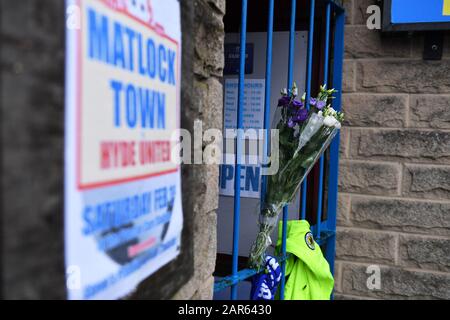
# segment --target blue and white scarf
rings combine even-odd
[[[252,280],[251,300],[274,300],[277,288],[281,280],[281,268],[279,264],[275,258],[271,256],[266,256],[266,263],[264,271],[254,276]]]

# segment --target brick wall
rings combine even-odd
[[[340,190],[336,261],[336,299],[410,299],[415,298],[450,299],[450,48],[450,36],[446,35],[444,58],[440,61],[422,61],[423,39],[422,34],[382,36],[380,31],[370,30],[366,27],[366,10],[369,5],[376,4],[376,0],[346,0],[347,12],[343,108],[346,114],[345,126],[342,131],[342,142],[339,186]],[[381,270],[381,290],[369,290],[365,283],[370,275],[365,273],[368,265],[378,265]]]

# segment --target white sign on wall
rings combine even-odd
[[[260,198],[261,176],[261,167],[258,163],[258,156],[247,156],[243,155],[241,162],[240,173],[239,175],[241,188],[240,196],[243,198]],[[235,154],[224,154],[224,164],[220,165],[219,184],[219,189],[220,195],[234,197],[235,191]]]
[[[265,79],[246,79],[244,85],[243,110],[243,130],[255,129],[254,134],[245,135],[250,140],[254,142],[262,137],[259,130],[264,128],[264,112],[265,90]],[[261,168],[257,161],[257,155],[253,154],[248,154],[249,150],[243,150],[244,158],[253,157],[253,161],[244,162],[246,165],[241,166],[241,197],[246,198],[260,198],[260,174]],[[224,92],[224,129],[236,129],[237,125],[238,88],[239,84],[238,79],[232,78],[225,79]],[[225,155],[226,160],[220,167],[220,173],[219,194],[225,196],[234,196],[234,161],[235,155],[229,153]],[[234,138],[227,135],[226,138],[230,139]],[[231,153],[231,150],[226,151]]]
[[[65,207],[65,237],[68,297],[72,299],[115,299],[130,293],[141,281],[175,258],[179,253],[183,220],[181,203],[180,168],[172,158],[171,151],[176,141],[171,140],[172,133],[180,126],[180,71],[181,49],[180,12],[178,0],[67,0],[67,12],[79,12],[80,18],[79,28],[67,28],[66,76]]]
[[[264,119],[265,79],[246,79],[244,85],[243,110],[243,129],[264,129]],[[224,120],[224,125],[225,129],[235,129],[237,125],[238,85],[238,79],[225,79]]]

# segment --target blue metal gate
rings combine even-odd
[[[331,0],[317,0],[325,5],[325,12],[316,13],[316,0],[309,0],[310,4],[306,80],[306,102],[311,98],[315,18],[317,14],[325,14],[324,55],[323,78],[325,84],[338,90],[338,94],[333,101],[333,109],[341,111],[342,72],[343,67],[345,11],[341,5]],[[329,263],[333,274],[334,270],[335,243],[338,179],[339,142],[340,138],[338,133],[330,147],[328,161],[321,157],[319,165],[317,208],[317,223],[312,227],[314,236],[317,243],[326,247],[325,256]],[[233,227],[232,274],[215,283],[215,292],[231,287],[231,300],[237,300],[237,284],[257,274],[255,270],[251,269],[238,270],[239,231],[240,227],[241,183],[240,179],[235,179]],[[243,125],[243,114],[246,48],[247,18],[248,0],[242,0],[242,11],[240,31],[240,65],[238,95],[237,129],[242,129]],[[267,32],[266,75],[265,80],[267,84],[271,84],[272,50],[275,0],[267,0],[269,5]],[[297,0],[291,0],[290,34],[289,39],[289,57],[287,87],[292,87],[295,41]],[[286,231],[288,212],[285,206],[282,217],[282,255],[280,259],[283,271],[280,289],[280,298],[284,300],[286,247]],[[270,85],[265,86],[264,129],[270,129]],[[299,215],[301,219],[306,219],[307,190],[307,178],[301,186],[301,205]],[[243,137],[241,130],[237,130],[236,159],[241,159]],[[268,130],[265,130],[264,156],[267,157]],[[266,188],[266,180],[264,176],[262,180],[261,199],[263,199]],[[236,160],[235,171],[235,177],[240,176],[241,166]],[[324,193],[325,182],[327,185],[327,196],[325,200]],[[327,211],[325,220],[322,210],[325,206]],[[324,172],[328,172],[325,180]]]

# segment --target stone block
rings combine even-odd
[[[400,167],[396,164],[353,161],[344,160],[340,162],[339,181],[339,187],[341,192],[380,195],[388,195],[397,194],[400,176]]]
[[[410,127],[428,128],[450,129],[450,95],[412,95],[410,101]]]
[[[399,130],[365,129],[363,130],[352,130],[351,143],[352,148],[351,153],[351,157],[358,158],[401,161],[418,162],[448,163],[450,159],[450,132],[441,131],[435,130],[431,131],[427,130]]]
[[[349,60],[345,60],[344,62],[343,71],[343,78],[342,89],[344,93],[347,92],[355,92],[356,90],[356,63],[353,61]]]
[[[402,35],[386,35],[376,30],[369,30],[366,25],[356,25],[354,26],[346,26],[345,31],[345,55],[348,59],[352,58],[356,59],[361,58],[407,58],[411,56],[411,39]]]
[[[399,250],[400,264],[405,267],[426,269],[431,270],[435,270],[445,272],[450,272],[450,239],[444,238],[418,237],[416,236],[400,236],[399,245]]]
[[[367,269],[367,265],[345,263],[343,266],[343,293],[358,296],[365,296],[386,299],[450,299],[450,275],[442,273],[424,272],[413,271],[392,267],[380,267],[381,283],[381,289],[369,289],[366,282],[372,273],[366,273]]]
[[[450,92],[450,77],[447,76],[450,72],[450,60],[433,61],[413,60],[404,60],[393,59],[389,60],[366,60],[358,62],[357,86],[357,90],[363,92],[394,93],[446,93]]]
[[[396,254],[396,236],[388,233],[375,232],[367,230],[344,228],[339,228],[337,231],[336,246],[336,256],[338,260],[380,263],[394,263]]]
[[[342,101],[342,109],[345,114],[345,118],[344,125],[348,126],[363,127],[404,127],[406,118],[408,98],[406,95],[352,94],[344,94]]]
[[[438,166],[412,165],[409,164],[405,166],[403,178],[403,195],[420,198],[429,199],[446,200],[450,199],[450,166]]]
[[[364,197],[358,196],[352,196],[351,217],[351,223],[355,226],[371,229],[380,230],[390,230],[404,232],[426,234],[446,235],[450,234],[450,202],[436,202],[400,199]]]

